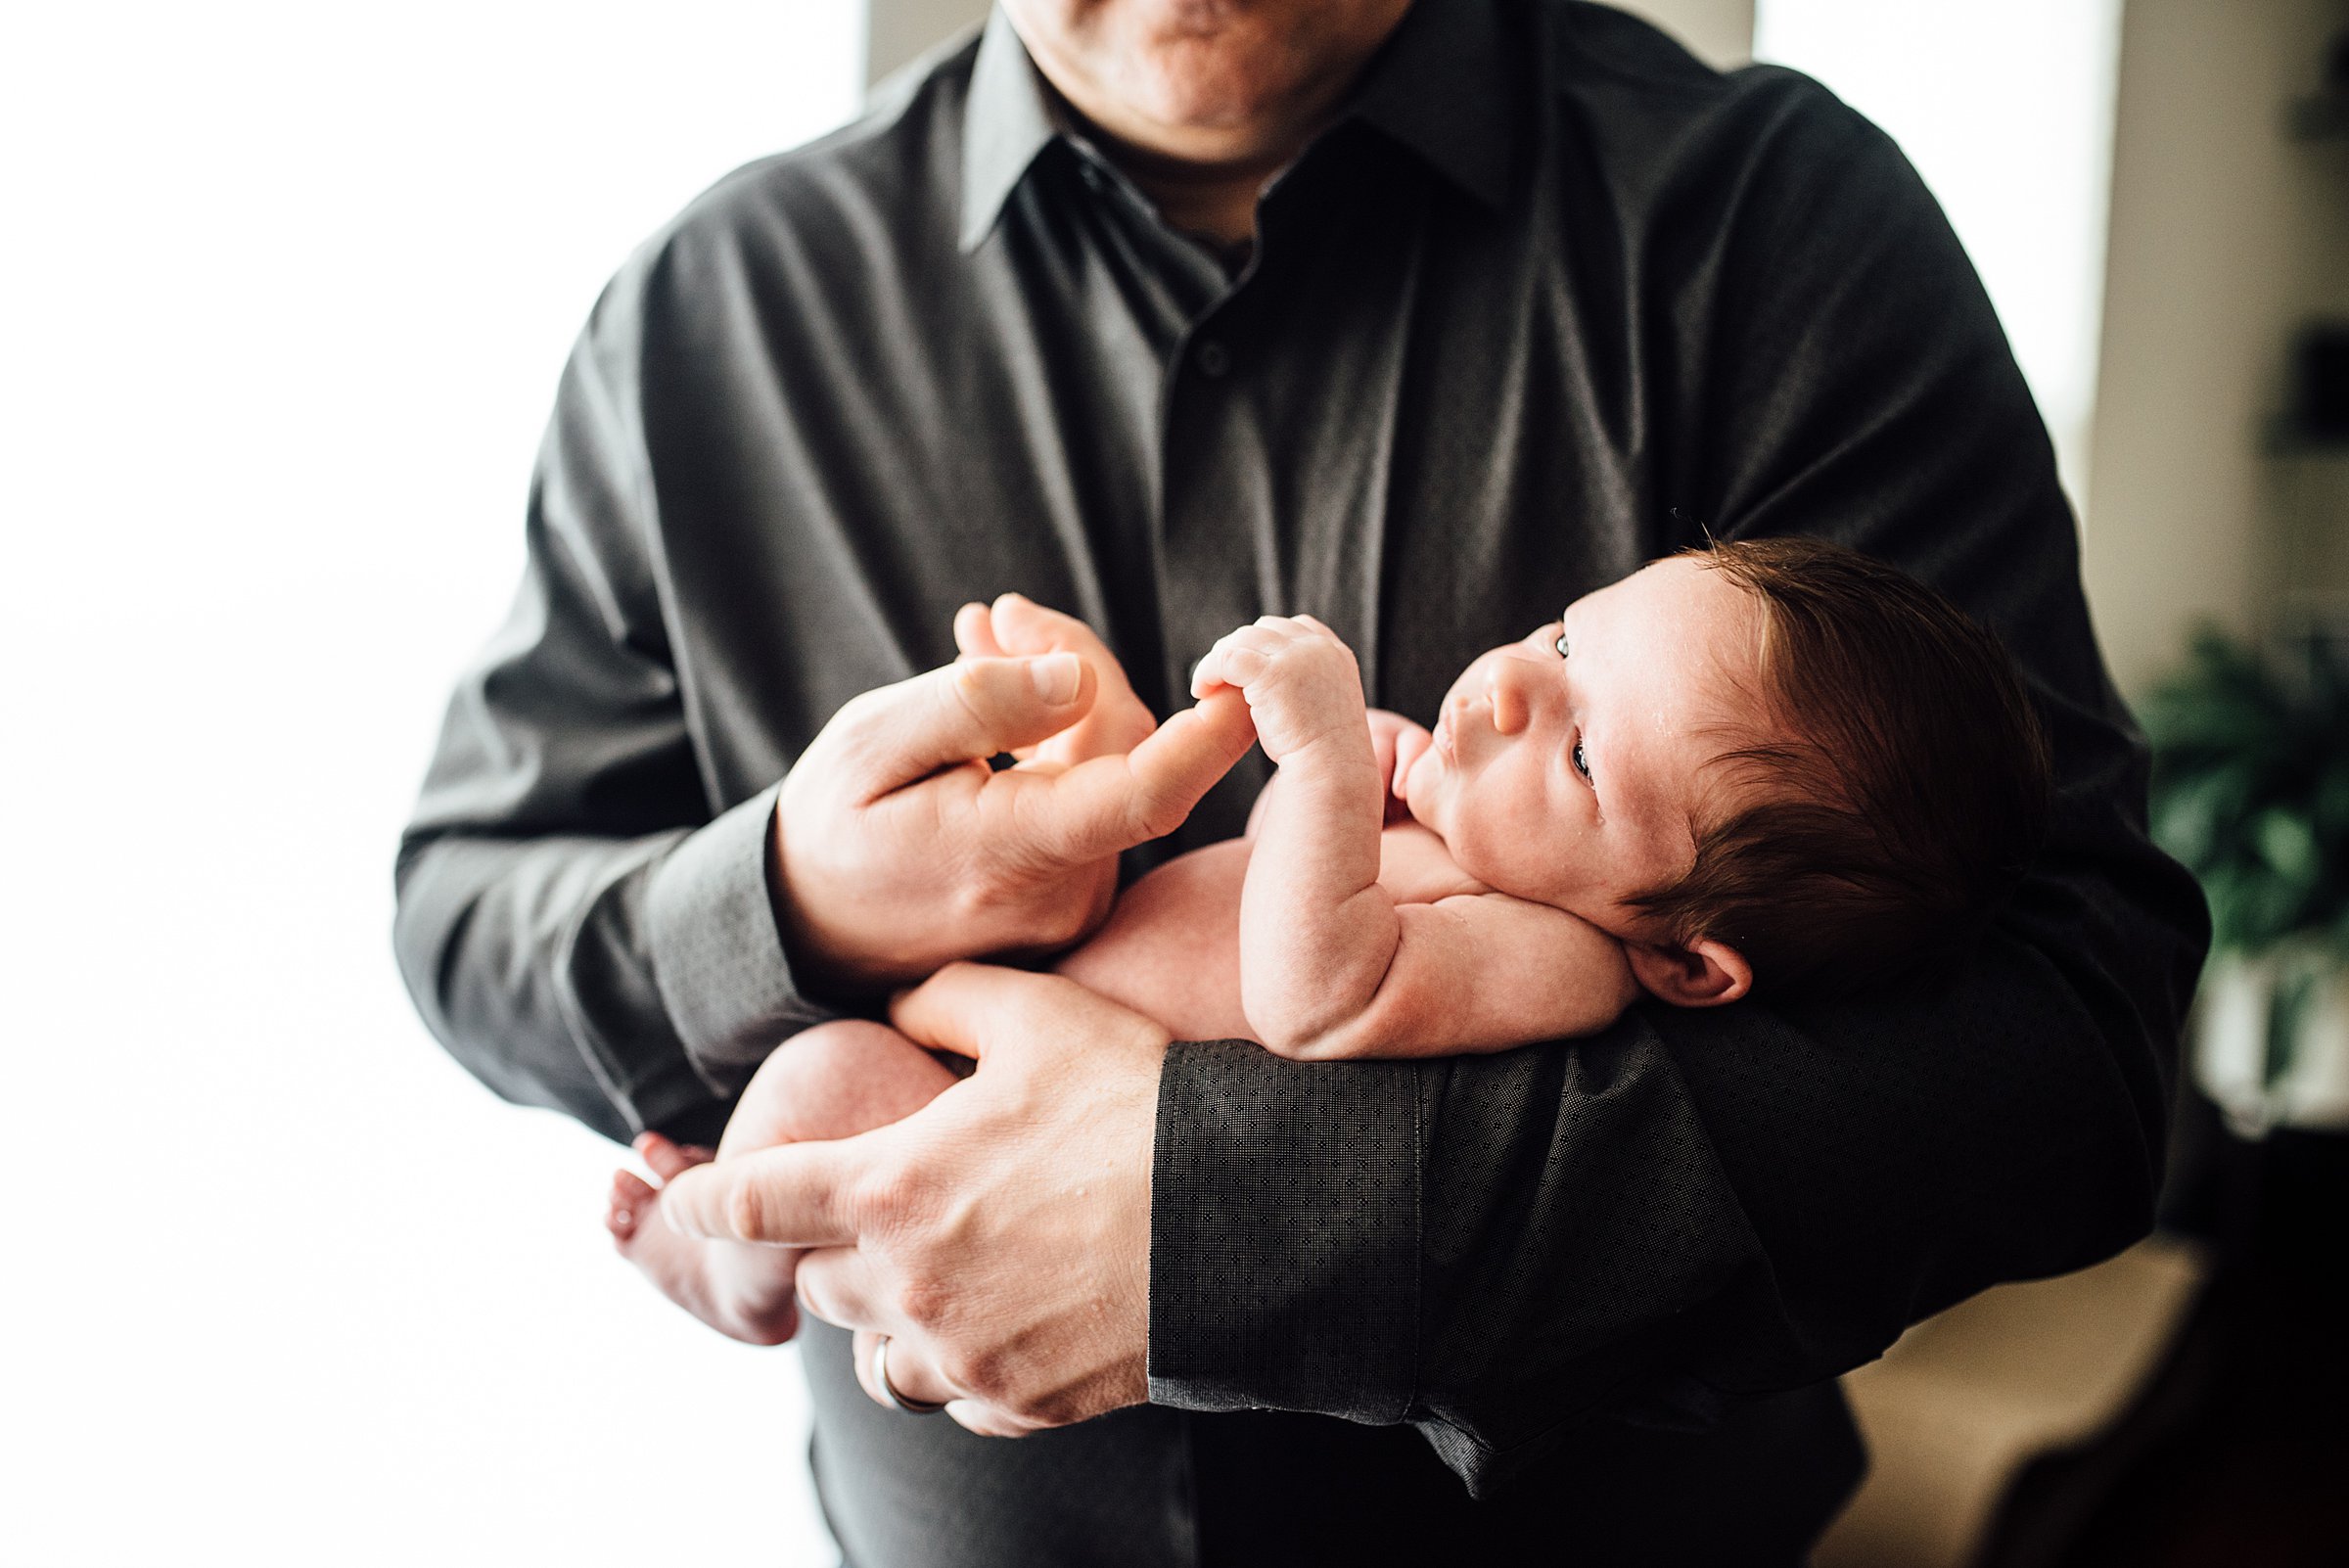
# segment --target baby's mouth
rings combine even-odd
[[[1433,731],[1434,745],[1449,761],[1457,762],[1456,739],[1460,720],[1482,698],[1463,695],[1448,701],[1440,712],[1438,721]]]

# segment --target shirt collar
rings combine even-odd
[[[1497,208],[1507,201],[1514,151],[1513,74],[1506,67],[1507,46],[1492,0],[1416,0],[1371,67],[1347,114],[1382,131],[1489,206]],[[1040,152],[1064,131],[1055,97],[998,6],[990,14],[973,66],[964,117],[960,248],[967,253],[984,241]]]
[[[976,248],[992,229],[1004,206],[1036,158],[1061,131],[1050,90],[999,7],[990,11],[973,66],[964,115],[960,248],[966,253]]]
[[[1489,207],[1498,209],[1508,202],[1519,126],[1526,123],[1515,95],[1522,90],[1521,73],[1509,68],[1510,49],[1493,0],[1416,0],[1366,73],[1350,110],[1353,116],[1382,131]]]

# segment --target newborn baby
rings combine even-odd
[[[1961,956],[2037,848],[2049,804],[2046,750],[2018,678],[1991,636],[1911,578],[1849,550],[1796,538],[1727,543],[1663,560],[1575,602],[1560,620],[1478,658],[1452,685],[1432,730],[1365,706],[1355,656],[1312,617],[1267,617],[1221,639],[1195,670],[1195,698],[1237,690],[1276,769],[1243,837],[1172,859],[1125,891],[1100,931],[1057,961],[1057,972],[1153,1018],[1178,1039],[1251,1038],[1283,1055],[1317,1060],[1484,1052],[1601,1031],[1642,994],[1676,1006],[1722,1006],[1763,987],[1777,1000],[1921,979]],[[955,1081],[949,1069],[886,1026],[849,1019],[813,1028],[780,1046],[749,1084],[715,1157],[784,1142],[846,1136],[907,1115]],[[657,1189],[625,1171],[616,1175],[607,1222],[622,1250],[681,1305],[733,1337],[774,1344],[796,1328],[790,1251],[682,1237],[659,1219]],[[969,658],[1071,648],[1096,665],[1102,694],[1067,761],[1131,746],[1155,727],[1109,654],[1082,623],[1010,596],[957,617],[957,641]],[[711,1155],[648,1132],[636,1145],[660,1180]]]

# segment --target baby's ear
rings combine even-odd
[[[1740,999],[1752,989],[1752,967],[1733,947],[1705,938],[1685,947],[1626,944],[1626,950],[1637,980],[1647,992],[1673,1005],[1687,1007],[1715,1006]]]

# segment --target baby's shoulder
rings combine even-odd
[[[1382,833],[1379,882],[1399,903],[1432,903],[1451,897],[1492,893],[1492,889],[1467,874],[1455,863],[1441,836],[1415,821],[1387,826]]]

